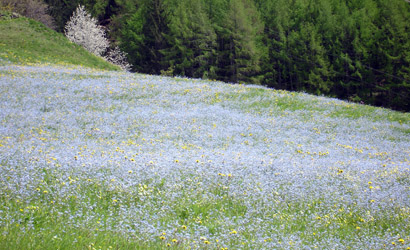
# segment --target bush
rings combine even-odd
[[[79,5],[74,13],[70,19],[65,26],[65,34],[68,39],[73,42],[83,47],[90,52],[98,56],[102,56],[106,60],[120,67],[124,70],[128,71],[131,69],[131,65],[127,61],[127,54],[119,49],[117,46],[113,48],[109,48],[110,44],[106,36],[104,28],[98,24],[96,19],[91,16],[85,9],[83,6]]]
[[[130,71],[131,70],[131,66],[128,62],[127,59],[127,55],[125,52],[121,51],[119,47],[117,46],[112,49],[108,50],[105,57],[106,60],[120,67],[124,70],[126,71]]]
[[[55,29],[55,25],[54,20],[48,13],[48,5],[41,0],[1,0],[1,8],[11,12],[16,12],[26,17],[31,18],[40,22],[50,28]]]
[[[83,47],[90,52],[98,56],[100,56],[106,51],[109,46],[109,42],[105,35],[103,27],[97,24],[97,20],[90,15],[85,9],[84,6],[79,5],[74,13],[70,19],[65,26],[65,34],[68,39],[73,42]]]

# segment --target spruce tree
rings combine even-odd
[[[221,23],[221,30],[219,34],[219,49],[218,54],[219,62],[219,75],[225,80],[233,82],[238,82],[242,81],[252,83],[259,83],[257,76],[260,70],[260,33],[262,32],[263,26],[259,18],[257,10],[252,1],[248,0],[229,0],[229,8],[223,23]]]
[[[208,18],[203,9],[201,0],[194,0],[190,1],[184,0],[178,2],[170,21],[170,35],[167,36],[170,47],[162,52],[165,56],[166,60],[169,64],[170,71],[175,75],[183,75],[193,77],[214,78],[215,74],[212,67],[215,47],[216,36]]]
[[[133,15],[131,15],[122,29],[121,42],[121,46],[126,53],[128,53],[131,62],[134,66],[134,70],[145,73],[156,74],[160,74],[161,70],[167,69],[167,64],[161,51],[169,47],[165,34],[169,34],[168,19],[168,11],[165,0],[141,0],[137,10]]]

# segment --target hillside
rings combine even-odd
[[[0,164],[0,249],[86,249],[160,249],[169,247],[177,249],[308,249],[317,247],[321,249],[384,249],[398,245],[404,249],[410,246],[410,174],[409,170],[410,118],[408,114],[299,93],[272,90],[256,86],[236,85],[182,78],[172,78],[80,68],[48,66],[7,66],[0,66]]]
[[[301,93],[277,90],[251,85],[234,85],[221,82],[177,77],[166,77],[101,70],[95,67],[110,68],[53,32],[27,19],[0,20],[2,42],[0,69],[0,249],[395,249],[410,249],[410,114]],[[77,48],[78,56],[55,54],[55,51],[72,51],[68,48]],[[4,34],[4,30],[18,30],[25,39],[20,39],[11,32]],[[86,68],[75,63],[78,58]],[[29,30],[38,26],[36,33]],[[56,50],[47,51],[53,45]]]
[[[79,46],[70,42],[65,36],[46,27],[42,24],[33,20],[25,18],[20,18],[12,19],[4,17],[0,19],[0,63],[4,64],[1,60],[21,64],[49,63],[67,65],[76,65],[101,69],[114,70],[118,70],[117,67],[91,54]]]

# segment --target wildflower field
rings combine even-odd
[[[193,79],[173,78],[88,69],[79,67],[43,66],[19,66],[3,63],[0,67],[0,249],[304,249],[410,249],[410,115],[333,99],[269,89],[260,86],[236,85]]]

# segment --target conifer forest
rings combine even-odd
[[[406,111],[410,111],[410,3],[405,0],[73,0],[44,0],[49,6],[49,12],[55,21],[56,29],[63,32],[65,24],[80,3],[106,28],[110,40],[128,54],[128,58],[134,72],[221,80],[226,82],[259,84],[278,89],[305,92]]]

